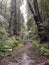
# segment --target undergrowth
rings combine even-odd
[[[13,50],[16,50],[24,46],[23,45],[22,43],[24,42],[18,41],[16,40],[15,36],[9,37],[9,35],[5,29],[6,28],[0,28],[0,56],[4,56],[5,57],[9,55]]]
[[[49,56],[49,42],[44,42],[40,44],[39,41],[40,40],[34,40],[33,43],[36,47],[36,50],[37,48],[40,54],[45,56]]]

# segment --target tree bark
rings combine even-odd
[[[1,0],[1,7],[0,5],[1,10],[0,14],[2,15],[2,4],[3,0]]]
[[[39,12],[38,4],[37,0],[34,0],[33,4],[34,2],[34,11],[30,3],[29,4],[29,0],[28,3],[29,7],[33,15],[35,21],[37,25],[39,38],[40,38],[40,42],[41,42],[45,41],[46,37],[44,33],[42,33],[44,30],[44,28],[41,16]]]
[[[11,35],[18,35],[18,23],[16,19],[16,0],[11,0],[11,16],[9,24],[9,30]]]

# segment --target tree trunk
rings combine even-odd
[[[11,0],[11,16],[9,24],[9,30],[11,35],[18,35],[18,23],[16,19],[16,0]]]
[[[39,12],[38,4],[37,0],[34,0],[34,11],[30,3],[28,2],[29,7],[34,17],[34,19],[37,25],[39,38],[40,38],[40,42],[41,42],[45,41],[46,37],[44,33],[41,33],[44,31],[44,27],[43,24],[42,19]]]
[[[0,5],[1,10],[0,14],[2,15],[2,4],[3,0],[1,0],[1,7]]]

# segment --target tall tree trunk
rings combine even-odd
[[[2,15],[2,4],[3,0],[1,0],[1,7],[0,5],[1,10],[0,14]]]
[[[7,3],[8,0],[6,0],[6,4],[5,2],[6,5],[4,9],[4,15],[2,15],[6,18],[7,9],[7,5],[8,1]]]
[[[42,19],[39,12],[38,4],[37,0],[34,0],[34,11],[30,3],[29,4],[29,0],[28,3],[29,7],[34,17],[34,19],[37,25],[39,37],[40,38],[40,42],[43,42],[45,40],[46,36],[45,37],[44,33],[41,33],[44,31],[44,27],[43,24]]]
[[[11,0],[11,16],[9,24],[9,30],[11,35],[18,35],[18,23],[16,19],[16,0]]]

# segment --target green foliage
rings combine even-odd
[[[40,50],[41,54],[45,55],[49,55],[49,42],[45,43],[44,43],[40,46]]]
[[[34,39],[32,43],[36,46],[34,47],[39,50],[36,50],[40,52],[38,53],[41,55],[49,56],[49,42],[45,42],[40,44],[39,42],[40,41],[36,39],[35,41]]]
[[[7,36],[9,35],[4,28],[0,28],[0,54],[1,56],[5,56],[9,55],[10,52],[16,47],[18,42],[15,38],[14,36],[10,38]]]
[[[37,27],[33,17],[28,21],[27,26],[28,24],[28,30],[31,31],[28,36],[30,37],[28,38],[35,39],[36,38],[37,40],[38,36]]]
[[[49,55],[49,42],[45,43],[47,42],[40,44],[39,43],[38,48],[39,50],[42,55],[47,55],[45,56]]]
[[[49,55],[49,49],[45,48],[46,47],[41,47],[40,50],[41,54],[45,55]]]
[[[0,41],[3,40],[7,39],[8,38],[8,34],[5,29],[5,28],[0,27]]]

